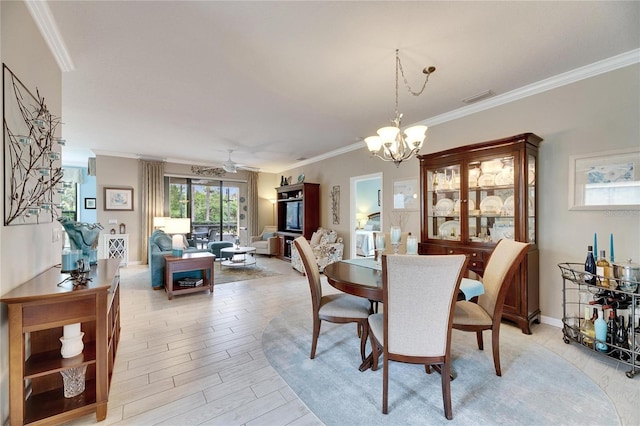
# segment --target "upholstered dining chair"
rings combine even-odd
[[[482,280],[484,288],[484,294],[479,297],[477,303],[466,301],[458,301],[455,307],[453,321],[453,328],[464,331],[476,332],[478,348],[483,351],[483,330],[492,330],[492,345],[494,365],[497,376],[501,376],[499,345],[499,334],[504,301],[511,282],[520,264],[526,255],[529,244],[501,238],[494,249],[485,268]]]
[[[466,255],[444,255],[422,256],[400,255],[383,255],[382,260],[383,298],[384,312],[369,316],[370,337],[373,354],[373,370],[377,369],[378,360],[382,349],[383,361],[383,392],[382,413],[388,414],[388,391],[389,361],[393,361],[425,365],[426,372],[430,373],[430,365],[440,366],[443,399],[445,418],[453,419],[450,393],[451,369],[450,344],[451,340],[453,311],[462,277],[468,262]]]
[[[312,249],[308,241],[302,235],[293,241],[300,254],[305,270],[311,293],[313,316],[313,331],[310,358],[314,360],[322,320],[337,323],[358,323],[358,331],[361,341],[360,347],[361,359],[365,360],[365,350],[368,333],[368,317],[371,313],[369,301],[363,298],[346,294],[339,294],[323,295],[320,275]]]

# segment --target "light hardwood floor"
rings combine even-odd
[[[144,425],[160,424],[171,425],[322,425],[320,421],[291,390],[265,359],[261,344],[262,331],[273,317],[292,304],[307,304],[311,310],[307,279],[291,268],[290,264],[273,258],[259,257],[259,263],[283,274],[277,276],[216,286],[213,295],[198,293],[175,297],[170,302],[163,291],[153,291],[148,284],[148,269],[143,266],[130,266],[121,270],[121,311],[122,333],[109,398],[107,419],[101,424]],[[623,373],[626,369],[609,360],[590,353],[575,345],[564,345],[560,329],[546,325],[534,325],[532,338],[580,368],[606,392],[617,408],[624,425],[640,424],[640,378],[628,379]],[[95,415],[89,415],[73,421],[70,425],[95,424]]]

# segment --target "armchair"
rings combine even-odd
[[[343,241],[342,237],[338,237],[336,231],[327,229],[320,227],[317,231],[312,234],[312,238],[309,242],[311,246],[319,271],[322,272],[327,265],[338,261],[342,260],[344,247]],[[291,263],[293,268],[302,273],[305,274],[304,266],[300,255],[295,245],[291,246]]]
[[[277,230],[276,226],[265,226],[261,234],[257,236],[251,236],[249,245],[256,248],[256,253],[270,256],[277,254],[278,246],[278,241]]]

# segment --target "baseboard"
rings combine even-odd
[[[562,320],[551,317],[541,315],[540,318],[541,323],[553,326],[558,328],[562,328],[563,324]]]

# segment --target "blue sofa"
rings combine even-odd
[[[155,230],[149,238],[148,249],[148,262],[152,288],[159,289],[164,287],[165,262],[164,255],[172,253],[172,241],[171,237],[161,230]],[[201,271],[190,271],[173,274],[175,279],[186,277],[201,277]],[[210,249],[197,249],[194,247],[189,247],[184,252],[210,252]]]

